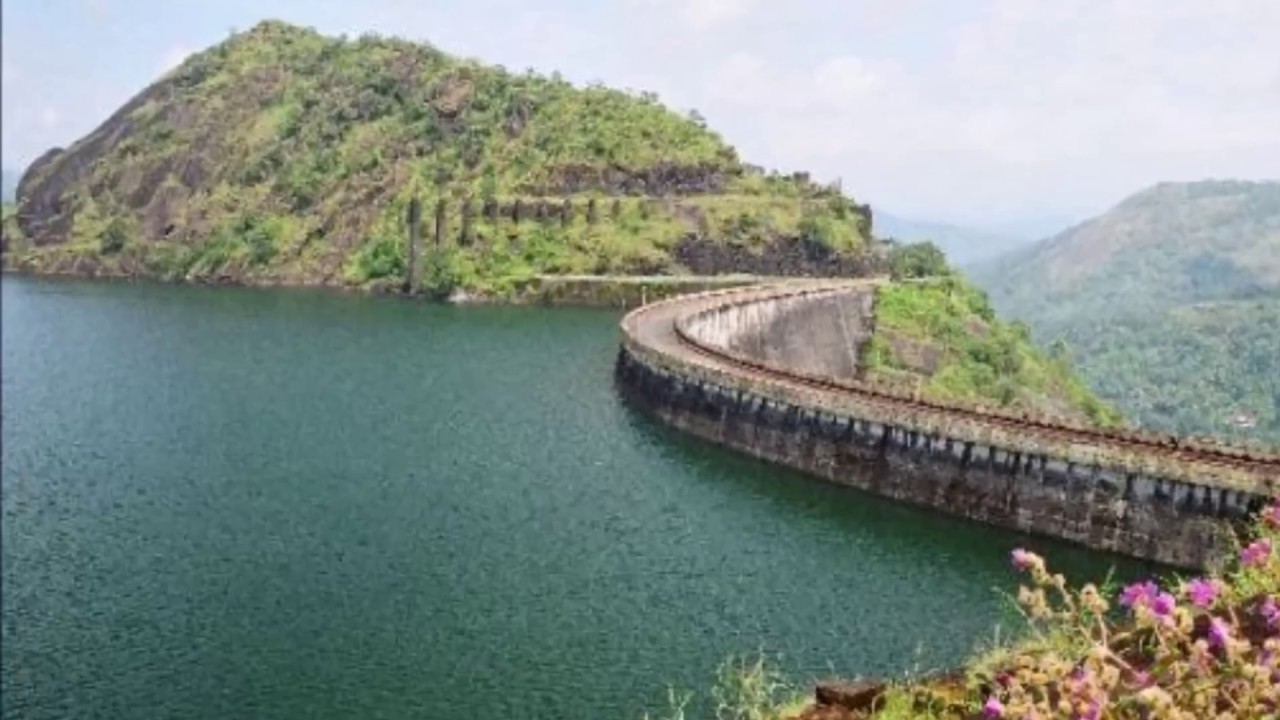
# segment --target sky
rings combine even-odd
[[[567,79],[654,92],[680,112],[695,108],[752,163],[786,171],[806,170],[822,181],[840,179],[847,194],[900,215],[992,227],[1079,221],[1156,182],[1214,178],[1275,179],[1280,170],[1280,0],[570,0],[0,0],[0,164],[21,168],[49,147],[69,145],[185,56],[271,17],[336,34],[374,32],[430,42],[444,50],[519,70],[560,71]]]

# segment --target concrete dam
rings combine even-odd
[[[999,526],[1185,568],[1204,568],[1230,546],[1234,527],[1276,495],[1280,474],[1280,455],[1206,441],[1132,430],[1104,430],[1055,419],[1037,418],[982,406],[933,402],[906,391],[866,383],[859,378],[859,351],[874,331],[876,280],[806,281],[712,291],[649,304],[624,316],[616,372],[619,388],[629,402],[675,428],[753,456],[881,496]]]

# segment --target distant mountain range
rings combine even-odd
[[[1242,435],[1280,443],[1280,182],[1205,181],[1190,183],[1163,183],[1133,195],[1108,212],[1043,241],[972,268],[969,273],[985,288],[999,312],[1029,321],[1041,342],[1066,341],[1087,380],[1105,397],[1145,425],[1181,432]]]
[[[931,241],[941,249],[952,264],[962,268],[968,268],[980,263],[991,260],[1018,248],[1027,246],[1043,235],[970,227],[942,222],[907,218],[877,209],[874,219],[877,235],[907,242]]]

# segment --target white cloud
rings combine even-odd
[[[758,0],[683,0],[679,15],[685,23],[695,29],[702,30],[714,28],[740,19],[750,14],[758,4]]]
[[[9,85],[20,81],[23,76],[22,70],[17,64],[5,59],[0,60],[0,85]]]
[[[656,13],[673,15],[684,28],[697,32],[704,32],[723,27],[748,17],[763,6],[763,0],[631,0],[632,4]]]
[[[863,26],[872,31],[880,32],[899,28],[909,21],[917,18],[920,12],[920,0],[863,0],[861,4],[857,6],[859,25]]]
[[[780,110],[788,112],[864,108],[871,99],[886,88],[887,82],[901,72],[891,64],[875,67],[854,56],[842,55],[826,59],[809,68],[787,69],[771,62],[763,56],[752,52],[739,51],[730,54],[712,66],[703,80],[709,100],[744,106]]]
[[[59,125],[62,120],[62,115],[57,109],[47,106],[41,110],[38,118],[40,125],[47,129],[53,128]]]
[[[567,0],[550,0],[530,6],[517,0],[371,0],[366,4],[314,3],[283,15],[330,32],[375,30],[438,42],[447,50],[518,69],[558,70],[577,83],[597,79],[611,85],[656,91],[677,110],[696,108],[751,162],[786,170],[810,170],[821,180],[840,176],[854,196],[894,209],[961,220],[975,213],[1003,216],[1099,209],[1153,181],[1214,176],[1275,177],[1280,163],[1280,54],[1271,38],[1280,37],[1280,2],[1262,0],[973,0],[963,3],[916,0],[632,0],[585,5]],[[149,81],[148,70],[175,66],[187,49],[120,41],[86,11],[79,27],[6,27],[6,53],[23,58],[83,34],[97,39],[95,53],[58,52],[56,63],[24,64],[21,84],[9,82],[12,68],[5,62],[4,146],[7,156],[31,158],[51,144],[65,144],[101,118],[84,100],[101,88],[109,111]],[[50,131],[41,123],[40,107],[77,108]],[[123,20],[131,6],[109,0],[84,0]],[[246,18],[229,12],[215,24],[246,26]],[[105,68],[103,55],[131,59]]]
[[[837,53],[799,67],[787,46],[729,54],[704,77],[708,117],[751,113],[771,157],[792,167],[809,168],[821,176],[843,176],[852,191],[897,207],[935,206],[933,212],[958,216],[977,206],[1008,215],[1031,206],[1099,209],[1127,194],[1162,179],[1219,176],[1275,177],[1280,166],[1280,54],[1272,39],[1280,35],[1280,4],[1237,0],[1211,5],[1183,0],[1063,0],[1053,3],[991,0],[986,13],[950,27],[939,24],[930,62],[897,48],[860,44],[857,56]]]
[[[874,69],[861,59],[851,56],[840,56],[825,60],[814,69],[812,76],[813,86],[817,99],[835,107],[849,107],[862,101],[872,94],[882,89],[885,83],[884,71]]]
[[[740,51],[729,55],[710,68],[703,81],[705,96],[713,102],[753,107],[767,103],[770,98],[776,98],[785,83],[762,57],[750,52]]]

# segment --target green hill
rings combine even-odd
[[[1086,379],[1104,396],[1146,426],[1184,433],[1219,434],[1280,443],[1280,182],[1209,181],[1192,183],[1165,183],[1134,195],[1107,213],[1037,245],[973,271],[1000,312],[1027,320],[1044,343],[1060,339],[1069,347]]]
[[[65,150],[52,150],[32,164],[18,188],[21,238],[7,237],[6,266],[34,271],[133,274],[211,281],[369,286],[399,284],[405,273],[405,215],[411,196],[423,199],[430,282],[497,292],[537,273],[626,274],[752,272],[823,274],[856,272],[867,259],[870,210],[800,174],[785,176],[753,169],[695,115],[677,115],[648,94],[639,95],[498,68],[448,55],[429,46],[371,36],[347,42],[272,20],[192,57],[127,103],[100,127]],[[446,202],[441,249],[434,253],[435,205]]]
[[[875,330],[862,355],[863,379],[940,401],[976,404],[1012,412],[1022,412],[1100,426],[1118,426],[1124,421],[1118,412],[1106,405],[1078,378],[1068,359],[1057,353],[1047,353],[1032,345],[1030,329],[1024,324],[1003,322],[997,317],[985,293],[953,274],[937,279],[879,286],[875,303]]]

